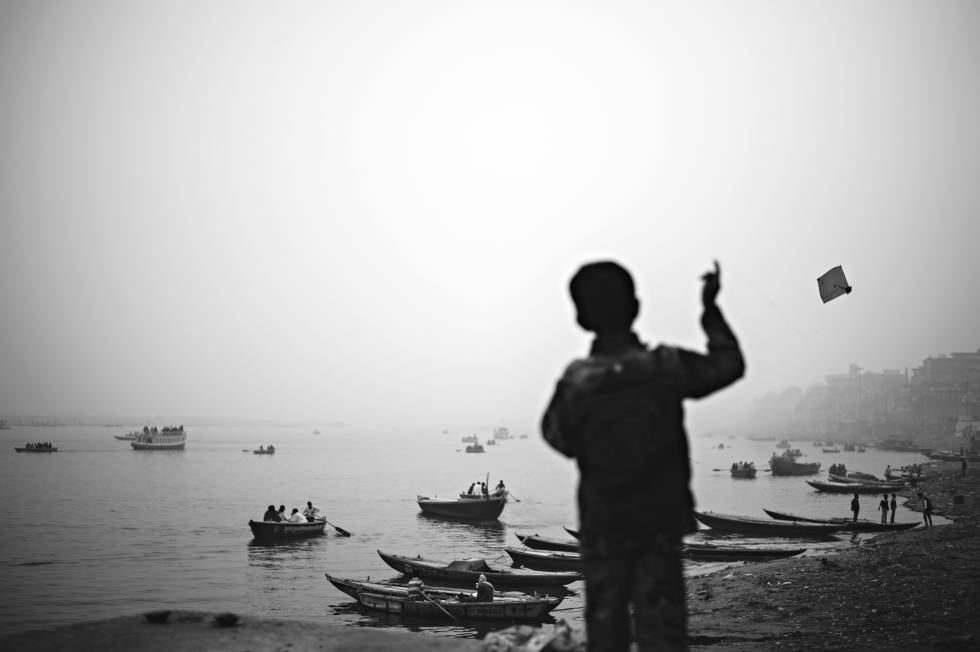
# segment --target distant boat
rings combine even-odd
[[[831,449],[823,448],[822,451],[824,453],[838,453],[842,451],[838,448],[836,447]]]
[[[143,431],[135,430],[130,432],[123,435],[114,435],[114,439],[122,441],[132,441],[136,439]]]
[[[268,447],[260,446],[260,449],[253,449],[253,453],[259,455],[271,455],[275,454],[276,450],[274,446],[270,444]]]
[[[776,448],[783,449],[789,449],[791,445],[789,441],[785,439],[782,440],[776,444]]]
[[[314,429],[312,433],[312,434],[317,435],[321,434],[321,431],[317,429]]]
[[[792,476],[812,475],[818,473],[821,465],[819,462],[807,463],[797,462],[795,458],[785,454],[778,456],[773,454],[769,461],[770,469],[773,475]]]
[[[477,435],[473,434],[473,435],[467,436],[463,436],[460,440],[464,443],[477,443],[478,439]]]
[[[512,438],[512,436],[507,428],[502,426],[494,429],[493,434],[493,439],[508,439]]]
[[[478,443],[474,443],[466,446],[464,451],[467,453],[484,453],[485,451],[484,447]]]
[[[5,420],[0,419],[0,430],[6,430],[10,429],[10,427]]]
[[[156,428],[150,429],[146,429],[135,439],[130,442],[133,449],[142,451],[157,450],[184,450],[186,443],[186,433],[181,425],[179,428],[166,428],[159,430]]]
[[[755,478],[757,473],[757,469],[751,461],[746,463],[733,463],[733,464],[730,470],[731,476],[735,478],[749,478],[747,479]]]
[[[519,437],[519,439],[528,439],[528,435],[526,434],[521,434]]]
[[[26,446],[22,447],[15,447],[15,452],[34,453],[50,453],[57,452],[59,448],[52,446]]]

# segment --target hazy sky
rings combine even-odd
[[[854,362],[870,370],[915,366],[928,355],[980,348],[980,180],[980,4],[971,0],[760,2],[385,2],[1,0],[0,16],[0,414],[167,415],[325,420],[403,427],[506,423],[524,430],[533,428],[565,363],[587,349],[588,339],[575,325],[566,282],[583,261],[614,257],[634,271],[642,304],[640,336],[700,349],[698,277],[717,258],[723,267],[721,304],[744,346],[749,371],[742,383],[692,408],[694,422],[714,426],[770,388],[814,383]],[[824,306],[818,297],[815,277],[841,263],[855,291]]]

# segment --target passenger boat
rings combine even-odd
[[[513,437],[510,433],[508,428],[502,426],[494,429],[492,437],[499,440],[510,439]]]
[[[417,495],[417,502],[423,513],[444,518],[481,521],[496,520],[502,512],[507,501],[507,492],[501,495],[488,497],[478,496],[448,500]]]
[[[184,450],[186,443],[186,434],[181,425],[180,428],[146,429],[130,442],[133,449],[138,450]]]
[[[820,492],[851,494],[858,493],[858,494],[881,493],[898,491],[904,487],[904,483],[862,482],[843,482],[812,480],[805,480],[805,482]]]
[[[446,562],[417,557],[408,557],[399,555],[387,554],[379,550],[378,555],[393,569],[404,574],[419,577],[423,579],[449,583],[473,585],[482,573],[494,587],[525,587],[562,586],[583,579],[582,574],[577,572],[546,572],[542,571],[501,569],[489,566],[484,559],[469,559]]]
[[[755,478],[757,474],[757,469],[751,461],[747,463],[733,463],[730,472],[732,477],[737,478]]]
[[[326,578],[339,590],[358,601],[364,607],[405,616],[462,619],[536,620],[545,616],[562,601],[561,597],[494,592],[493,601],[476,601],[475,592],[443,587],[420,587],[345,579],[326,574]]]
[[[504,547],[505,552],[513,559],[513,565],[539,571],[569,571],[584,572],[584,565],[581,554],[577,552],[567,552],[549,551]]]
[[[268,447],[260,446],[259,450],[254,448],[253,453],[259,455],[271,455],[275,454],[276,450],[273,445],[269,445]]]
[[[15,452],[34,453],[52,453],[58,451],[58,447],[50,446],[27,446],[23,447],[15,447]]]
[[[855,520],[842,517],[836,517],[821,519],[803,517],[764,508],[764,510],[771,518],[782,521],[824,524],[837,524],[842,525],[844,530],[856,532],[882,532],[907,530],[917,526],[919,522],[884,523],[863,519]]]
[[[821,465],[819,462],[809,463],[798,462],[794,457],[786,455],[777,455],[773,454],[769,462],[770,469],[773,475],[792,476],[812,475],[818,473]]]
[[[469,436],[464,436],[461,438],[463,443],[478,443],[478,439],[477,435],[474,434]]]
[[[694,516],[704,525],[714,530],[761,536],[796,537],[826,537],[843,528],[836,524],[817,524],[793,522],[784,522],[750,517],[695,511]]]
[[[841,452],[840,449],[835,447],[830,449],[824,448],[822,450],[823,453],[837,453]]]
[[[136,431],[132,431],[123,435],[114,435],[114,439],[122,441],[132,441],[136,439],[142,432],[137,430]]]
[[[711,544],[697,543],[684,543],[682,554],[685,558],[695,561],[759,561],[791,557],[805,552],[806,548],[749,547],[745,546],[719,546]]]
[[[311,522],[295,523],[268,521],[259,521],[249,520],[249,526],[256,540],[267,540],[290,539],[304,537],[316,536],[324,534],[326,522],[323,518]]]
[[[474,443],[466,446],[464,451],[467,453],[484,453],[485,451],[484,446],[478,443]]]
[[[518,539],[526,546],[531,549],[568,552],[579,552],[580,548],[580,543],[576,540],[559,539],[541,536],[537,534],[529,535],[523,535],[519,533],[515,533]]]

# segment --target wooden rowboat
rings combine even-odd
[[[564,552],[579,552],[580,544],[578,540],[571,540],[546,537],[537,534],[529,535],[523,535],[515,532],[518,539],[527,547],[538,550],[544,550]]]
[[[835,517],[824,519],[807,518],[764,508],[765,512],[772,518],[781,521],[824,524],[840,524],[844,530],[855,532],[882,532],[907,530],[917,526],[919,522],[884,523],[863,519],[856,521],[842,517]]]
[[[582,555],[577,552],[562,552],[504,547],[505,552],[512,558],[514,565],[534,570],[545,571],[567,571],[584,572],[584,566]]]
[[[326,578],[339,590],[355,599],[366,608],[407,616],[446,619],[538,620],[545,616],[561,602],[562,598],[558,597],[495,592],[492,601],[476,601],[474,592],[448,588],[430,587],[417,587],[344,579],[325,574]]]
[[[698,521],[712,529],[717,530],[759,536],[796,537],[826,537],[844,528],[837,524],[819,524],[776,521],[744,516],[729,515],[706,512],[695,511],[694,514]]]
[[[384,553],[379,550],[378,555],[393,569],[404,574],[442,583],[474,585],[481,574],[486,576],[487,580],[496,587],[527,587],[562,586],[583,579],[582,574],[577,572],[547,572],[519,569],[494,568],[488,565],[484,559],[470,559],[447,562],[417,557],[410,557]]]
[[[504,495],[487,497],[444,500],[431,498],[424,496],[417,496],[417,502],[423,513],[433,516],[452,519],[483,521],[496,520],[502,512],[507,501],[506,492]]]
[[[891,493],[900,490],[904,487],[904,483],[872,483],[846,482],[833,482],[814,480],[805,480],[805,482],[820,492],[833,493],[853,494],[855,493],[864,494]]]
[[[256,540],[275,540],[324,535],[326,520],[320,519],[311,522],[294,523],[267,521],[258,521],[250,520],[249,525]]]

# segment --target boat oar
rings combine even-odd
[[[511,497],[513,497],[516,502],[522,502],[521,500],[508,491],[507,495]]]
[[[350,537],[351,533],[335,525],[324,519],[325,522],[333,527],[337,532],[340,536]]]
[[[419,589],[420,594],[426,599],[438,607],[438,608],[455,621],[459,620],[436,601],[430,597],[421,589]]]

